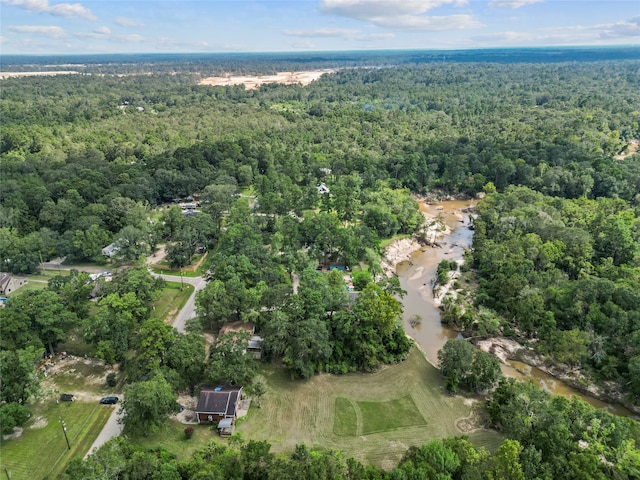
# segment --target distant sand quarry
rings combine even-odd
[[[198,82],[202,85],[222,86],[239,85],[244,85],[247,90],[258,89],[261,85],[270,83],[289,84],[297,84],[306,85],[319,78],[326,73],[335,73],[337,69],[325,69],[321,70],[306,71],[290,72],[281,72],[274,75],[254,76],[234,76],[230,75],[222,77],[209,77]]]
[[[38,72],[0,72],[0,79],[3,79],[15,77],[36,76],[48,76],[59,75],[78,74],[78,71],[42,71]]]

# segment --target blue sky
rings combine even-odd
[[[640,0],[297,0],[166,1],[150,0],[100,0],[73,2],[50,0],[0,0],[0,52],[4,54],[58,54],[180,52],[249,52],[384,49],[452,49],[523,46],[640,44]]]

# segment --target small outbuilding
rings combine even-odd
[[[227,323],[222,326],[219,332],[220,335],[224,334],[240,332],[244,331],[249,333],[251,336],[245,347],[245,351],[251,353],[254,359],[261,359],[263,338],[255,334],[256,325],[251,322],[236,321]]]

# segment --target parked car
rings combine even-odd
[[[100,404],[116,404],[118,401],[118,397],[114,396],[106,396],[108,397],[104,397],[100,400]]]
[[[75,401],[75,396],[72,394],[64,393],[60,395],[60,401]]]

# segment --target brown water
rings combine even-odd
[[[403,317],[405,330],[421,346],[431,364],[438,365],[437,353],[448,340],[459,336],[458,332],[443,326],[440,321],[440,310],[433,305],[432,282],[435,278],[438,263],[443,259],[456,260],[462,258],[465,249],[472,246],[473,231],[469,229],[469,215],[461,211],[465,208],[473,206],[476,202],[455,200],[441,202],[436,205],[421,204],[421,210],[435,217],[439,214],[451,231],[440,243],[440,247],[425,247],[413,253],[410,260],[402,262],[397,266],[397,272],[402,288],[408,292],[402,301],[404,309]],[[585,395],[539,369],[516,361],[509,361],[509,365],[502,365],[502,372],[506,376],[534,382],[550,393],[563,395],[569,397],[576,395],[586,402],[598,408],[605,408],[618,415],[627,416],[637,416],[623,406],[616,404],[608,404],[592,397]],[[417,315],[421,317],[421,323],[413,327],[409,321]]]

